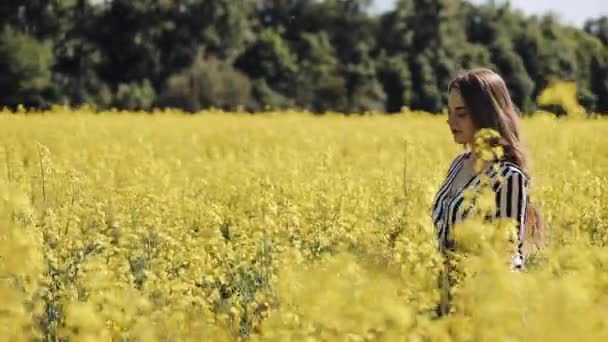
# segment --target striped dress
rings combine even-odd
[[[526,215],[526,208],[528,201],[528,179],[518,165],[504,160],[498,161],[498,171],[491,165],[486,166],[480,173],[473,176],[461,188],[450,191],[451,186],[462,167],[465,160],[470,157],[471,152],[466,152],[456,157],[453,161],[448,170],[446,178],[434,198],[432,208],[432,217],[440,247],[450,249],[453,244],[450,233],[455,224],[465,220],[471,208],[464,208],[464,189],[479,189],[482,174],[487,175],[495,193],[496,205],[496,212],[492,218],[510,218],[516,221],[518,231],[517,252],[512,256],[512,269],[519,270],[523,268],[525,261],[523,249]],[[503,176],[503,182],[498,182],[499,176]]]

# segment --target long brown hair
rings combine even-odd
[[[528,179],[529,184],[531,184],[528,160],[522,142],[520,131],[520,118],[512,101],[507,85],[500,75],[489,69],[483,68],[476,68],[461,73],[449,84],[448,92],[455,88],[459,90],[473,122],[477,129],[487,128],[496,130],[501,136],[488,142],[492,146],[502,145],[504,152],[504,159],[518,165]],[[531,238],[538,249],[542,243],[544,226],[538,208],[530,202],[529,197],[527,199],[525,234]]]

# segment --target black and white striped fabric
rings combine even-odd
[[[472,176],[463,187],[452,192],[448,191],[463,166],[464,161],[470,157],[471,152],[466,152],[456,157],[453,161],[448,170],[446,178],[434,198],[432,208],[432,216],[441,248],[450,248],[451,243],[450,232],[454,225],[466,219],[471,208],[464,208],[464,191],[469,188],[479,189],[482,174],[487,175],[495,193],[496,203],[496,213],[491,219],[507,217],[516,221],[518,232],[518,252],[512,256],[512,268],[519,271],[524,265],[525,260],[523,249],[526,215],[526,207],[528,203],[528,179],[518,165],[504,160],[499,161],[497,171],[493,166],[488,166],[478,174]],[[504,178],[502,182],[497,182],[500,176]]]

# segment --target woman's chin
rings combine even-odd
[[[453,138],[454,142],[458,144],[465,144],[466,142],[466,141],[457,135],[454,135]]]

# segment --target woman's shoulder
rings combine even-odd
[[[471,152],[469,151],[465,151],[467,152],[463,152],[455,156],[452,160],[448,169],[448,174],[452,172],[458,164],[462,162],[464,160],[470,157]]]
[[[452,160],[452,163],[450,164],[454,165],[463,160],[467,159],[471,156],[471,152],[470,151],[466,151],[456,155]]]
[[[528,176],[520,166],[515,163],[511,161],[506,160],[502,160],[498,163],[499,165],[499,174],[504,178],[510,179],[514,178],[522,179],[526,181],[528,180]]]

